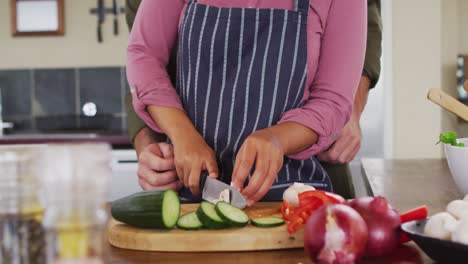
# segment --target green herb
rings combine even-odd
[[[457,139],[457,133],[452,131],[445,133],[441,133],[439,137],[439,142],[435,143],[438,144],[441,142],[446,143],[444,144],[449,144],[453,146],[463,147],[465,146],[463,142],[458,142]]]

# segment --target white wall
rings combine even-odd
[[[125,51],[128,35],[124,15],[120,15],[120,35],[116,37],[113,34],[112,21],[113,15],[106,16],[106,22],[103,26],[104,41],[101,45],[96,40],[97,16],[89,14],[89,9],[96,6],[96,0],[65,0],[65,36],[61,37],[12,37],[11,31],[10,8],[10,0],[0,0],[0,69],[25,68],[81,67],[92,66],[120,66],[125,64]],[[112,0],[106,0],[106,6],[111,7]],[[126,1],[120,0],[122,5]]]
[[[392,44],[393,66],[393,87],[385,87],[385,89],[393,89],[394,139],[393,158],[422,158],[441,157],[441,147],[434,144],[441,129],[441,110],[426,99],[427,90],[433,87],[441,87],[442,81],[441,65],[442,61],[442,14],[441,9],[443,0],[393,0],[392,10],[393,14],[392,18],[393,36]]]

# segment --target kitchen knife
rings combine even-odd
[[[234,206],[241,209],[247,205],[247,201],[237,189],[225,183],[215,179],[208,177],[208,172],[202,172],[200,179],[200,189],[202,189],[202,199],[210,202],[215,203],[220,200],[220,194],[226,190],[229,190],[229,203]]]

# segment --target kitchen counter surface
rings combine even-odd
[[[0,145],[5,144],[33,144],[56,143],[62,143],[85,142],[103,142],[111,144],[114,146],[130,146],[131,142],[129,136],[124,134],[111,134],[89,133],[69,133],[47,134],[33,133],[35,134],[18,134],[6,135],[0,136]]]
[[[385,196],[400,212],[425,204],[429,207],[430,214],[443,210],[448,202],[461,196],[457,191],[445,160],[398,160],[364,159],[362,163],[362,169],[365,177],[368,181],[370,191],[375,195]],[[119,249],[111,246],[110,251],[110,263],[126,264],[131,263],[199,263],[207,264],[214,263],[218,264],[231,263],[310,263],[303,249],[255,252],[207,253],[164,253],[135,251]],[[408,243],[397,250],[390,258],[364,259],[358,263],[432,263],[429,257],[422,252],[414,243]]]

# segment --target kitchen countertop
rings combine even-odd
[[[370,190],[373,194],[387,197],[391,204],[399,210],[404,211],[424,204],[428,206],[431,214],[443,210],[448,202],[460,197],[451,176],[445,160],[398,160],[364,159],[361,164],[365,179],[367,178]],[[168,253],[133,251],[117,248],[110,246],[110,263],[122,264],[133,263],[200,263],[207,264],[214,263],[218,264],[229,263],[310,263],[302,249],[255,252],[207,253]],[[429,257],[422,252],[414,243],[408,243],[402,247],[391,256],[386,258],[364,259],[358,263],[432,263]]]
[[[0,136],[0,145],[5,144],[33,144],[56,143],[91,142],[103,142],[108,143],[114,146],[131,146],[131,142],[129,136],[124,134],[79,133],[61,133],[53,134],[43,133],[45,134],[37,133],[31,134],[16,134],[6,135]]]

